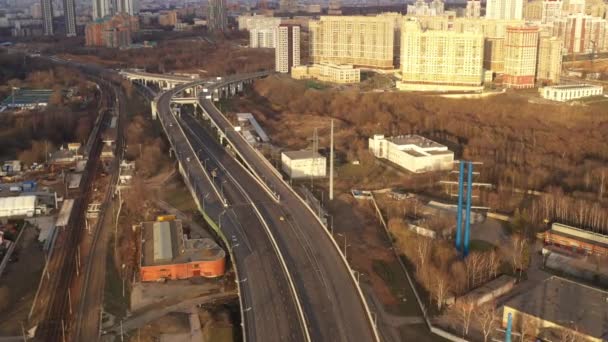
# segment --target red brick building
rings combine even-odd
[[[553,223],[551,229],[545,232],[544,236],[544,240],[547,245],[552,245],[571,250],[577,253],[604,256],[608,256],[608,236],[601,234],[573,227],[557,223]]]
[[[535,84],[539,34],[538,28],[534,26],[508,26],[506,32],[504,51],[505,57],[503,83],[506,87],[513,88],[533,88]]]

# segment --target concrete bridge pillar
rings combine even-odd
[[[151,101],[151,113],[153,120],[156,120],[157,118],[158,112],[157,108],[157,104],[155,100]]]
[[[243,90],[243,82],[238,82],[237,84],[237,88],[238,92],[242,92]]]

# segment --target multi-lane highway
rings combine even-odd
[[[249,197],[262,216],[262,222],[266,223],[270,237],[276,241],[278,253],[282,256],[294,285],[296,294],[305,316],[306,326],[312,341],[371,341],[378,340],[377,332],[371,321],[371,316],[350,270],[331,237],[310,209],[300,200],[296,194],[277,174],[271,165],[256,151],[251,147],[239,133],[234,131],[232,125],[215,106],[211,100],[205,97],[198,102],[217,127],[249,167],[251,172],[247,171],[230,156],[225,156],[221,161],[227,174],[238,184],[239,191]],[[209,149],[215,144],[198,121],[184,116],[181,122],[192,145]],[[161,116],[171,115],[170,108],[171,97],[198,83],[179,86],[163,95],[158,101],[158,109]],[[228,78],[209,87],[209,91],[228,86],[230,83],[250,79],[251,75]],[[246,267],[248,274],[259,271],[254,268]],[[249,221],[241,221],[241,225],[246,225]],[[274,194],[270,194],[266,189],[271,189]]]
[[[199,202],[210,219],[215,223],[225,236],[238,273],[238,277],[245,336],[248,341],[308,341],[306,328],[302,321],[299,306],[291,288],[289,280],[264,225],[246,193],[240,188],[239,183],[230,178],[221,163],[228,157],[223,149],[216,143],[205,145],[193,137],[191,130],[183,128],[171,111],[170,102],[173,92],[162,94],[159,100],[159,117],[177,157],[181,161],[186,180],[191,184]],[[230,204],[225,207],[224,200]]]

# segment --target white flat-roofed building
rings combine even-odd
[[[0,198],[0,217],[4,218],[13,217],[32,217],[45,211],[39,204],[37,196],[33,195],[27,195],[29,196],[24,196],[4,197]]]
[[[292,179],[311,177],[326,177],[326,158],[318,153],[310,150],[303,150],[301,151],[289,151],[281,153],[282,170]]]
[[[546,99],[563,102],[576,99],[594,96],[601,96],[603,93],[603,88],[602,86],[587,84],[579,84],[577,85],[562,85],[550,86],[544,87],[539,89],[541,96]]]
[[[360,83],[360,69],[355,68],[351,65],[340,65],[325,63],[318,64],[298,66],[292,68],[292,77],[295,79],[316,79],[322,81],[343,84]]]
[[[453,165],[454,157],[454,153],[445,146],[424,137],[417,135],[405,135],[387,138],[384,135],[378,134],[369,139],[369,149],[376,157],[386,159],[414,173],[420,173],[432,171],[451,170]]]

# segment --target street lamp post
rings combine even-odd
[[[344,258],[347,259],[347,239],[346,235],[339,233],[336,235],[343,237],[344,239]]]
[[[19,88],[13,86],[12,88],[11,86],[12,92],[11,91],[12,106],[14,110],[15,107],[15,90],[18,90]]]
[[[219,228],[221,231],[222,223],[221,225],[221,220],[224,214],[226,214],[226,210],[223,210],[218,216],[218,222]]]

